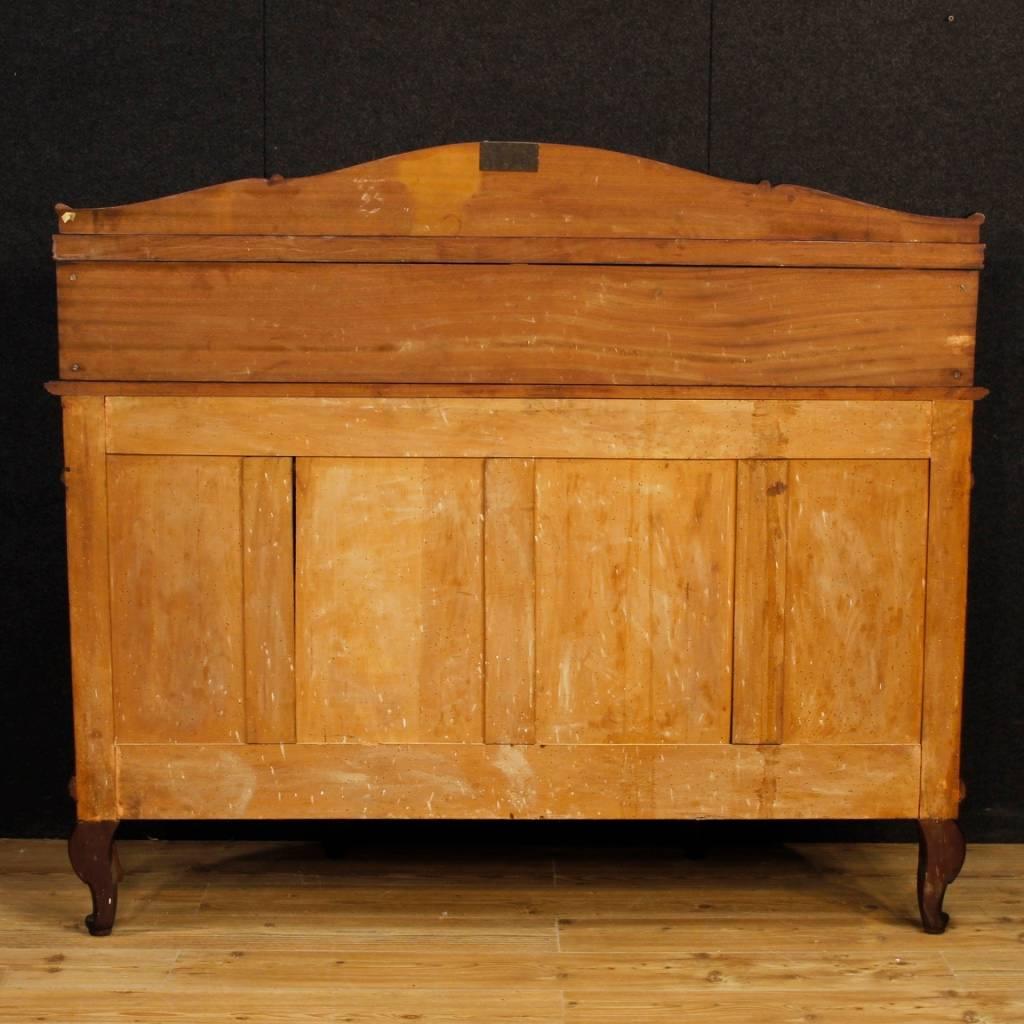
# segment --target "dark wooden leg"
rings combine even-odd
[[[964,862],[966,850],[964,836],[957,822],[950,819],[923,819],[918,821],[919,831],[918,898],[924,932],[932,934],[941,934],[945,929],[950,918],[942,909],[943,898],[947,887],[957,878]]]
[[[70,861],[76,874],[89,888],[92,898],[93,912],[84,919],[90,933],[95,936],[109,935],[113,927],[117,905],[117,878],[115,872],[116,857],[113,844],[114,835],[118,821],[79,821],[70,837],[68,845]]]

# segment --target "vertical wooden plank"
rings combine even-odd
[[[660,462],[615,460],[546,460],[537,465],[537,741],[559,743],[726,742],[729,737],[731,683],[734,465],[729,461]]]
[[[418,719],[422,738],[455,742],[481,742],[483,738],[483,648],[484,642],[483,569],[483,460],[447,459],[425,459],[420,462],[424,516],[421,537],[421,562],[420,621],[422,641],[413,678],[418,680]]]
[[[295,736],[292,462],[291,458],[247,458],[242,460],[242,485],[244,597],[245,689],[246,741],[254,743],[294,742]]]
[[[936,401],[933,406],[933,439],[930,469],[924,683],[922,725],[921,818],[956,818],[960,799],[960,742],[967,577],[967,553],[971,475],[970,461],[973,405],[966,401]]]
[[[732,732],[732,742],[746,744],[774,744],[781,743],[786,594],[786,543],[788,499],[788,462],[780,460],[742,460],[737,465],[736,597]]]
[[[66,397],[62,400],[65,479],[67,490],[66,509],[72,676],[74,712],[77,817],[81,820],[109,820],[117,817],[107,529],[107,488],[104,399],[98,397]]]
[[[643,463],[649,504],[650,667],[651,705],[650,740],[672,743],[723,743],[729,740],[731,707],[736,469],[732,460],[692,462],[649,462]]]
[[[485,654],[485,743],[532,743],[534,739],[535,610],[534,517],[535,464],[533,460],[489,459],[485,462],[484,492]]]
[[[301,742],[481,742],[483,735],[482,461],[458,459],[316,459],[297,460],[296,656],[297,738]]]
[[[113,669],[117,742],[245,742],[241,481],[241,459],[230,457],[110,456],[108,460],[108,495]]]
[[[537,741],[549,743],[609,743],[642,742],[648,738],[651,715],[650,666],[649,509],[642,481],[643,462],[604,460],[545,460],[537,465]]]
[[[791,462],[789,472],[786,646],[783,709],[783,741],[789,743],[920,742],[928,479],[926,460],[817,460]]]

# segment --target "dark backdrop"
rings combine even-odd
[[[484,138],[545,140],[617,149],[738,179],[798,183],[916,212],[960,216],[980,209],[987,215],[977,380],[993,392],[977,409],[965,722],[966,827],[973,838],[1024,840],[1021,769],[1024,572],[1024,420],[1021,413],[1024,315],[1024,4],[1021,0],[870,0],[766,2],[762,0],[455,0],[417,3],[380,0],[151,0],[146,3],[6,0],[0,15],[0,128],[2,342],[3,490],[0,506],[0,717],[4,765],[0,781],[0,835],[65,835],[74,815],[65,787],[73,766],[58,403],[40,385],[56,374],[55,298],[49,246],[55,200],[81,206],[119,204],[240,177],[318,172],[420,147]],[[904,837],[905,830],[825,826],[774,826],[784,835]],[[153,825],[155,834],[196,834],[198,826]],[[598,826],[579,826],[573,834],[594,842]],[[252,826],[222,825],[222,834],[252,834]],[[403,841],[430,828],[406,826]],[[288,825],[262,827],[286,835]]]

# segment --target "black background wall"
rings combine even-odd
[[[55,299],[49,245],[55,200],[82,206],[118,204],[244,176],[314,173],[420,147],[482,138],[547,140],[630,151],[730,178],[804,184],[907,210],[950,215],[986,212],[987,267],[983,275],[977,378],[993,392],[977,409],[965,731],[966,827],[972,838],[1024,840],[1019,752],[1024,721],[1024,478],[1024,0],[791,0],[636,0],[390,2],[386,0],[149,0],[145,3],[6,1],[0,16],[0,139],[0,250],[3,482],[0,510],[0,726],[4,764],[0,780],[0,835],[66,835],[74,813],[66,792],[72,753],[58,401],[42,393],[41,383],[56,375]],[[838,825],[824,825],[814,835],[843,835]]]

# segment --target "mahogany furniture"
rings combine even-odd
[[[440,146],[306,179],[245,180],[108,210],[58,207],[57,265],[64,428],[79,823],[69,845],[74,868],[93,891],[92,933],[110,932],[117,902],[112,835],[123,818],[876,818],[920,821],[919,905],[926,930],[943,930],[942,895],[961,867],[959,745],[972,404],[980,215],[953,220],[900,213],[797,187],[738,184],[623,154],[548,144],[484,143]]]

